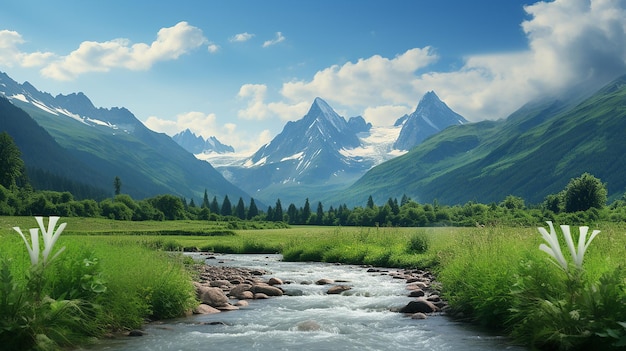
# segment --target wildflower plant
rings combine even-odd
[[[569,225],[561,225],[560,227],[573,262],[575,266],[578,270],[582,270],[582,266],[585,253],[593,239],[600,233],[600,230],[594,230],[587,241],[587,236],[589,229],[588,225],[579,227],[579,236],[577,246],[575,246],[571,233]],[[544,227],[537,228],[548,245],[544,243],[540,244],[539,249],[549,254],[564,271],[568,272],[569,265],[561,249],[561,246],[554,227],[551,221],[547,221],[550,231],[549,233]]]
[[[47,229],[41,216],[34,217],[39,225],[39,228],[30,228],[30,244],[19,227],[13,227],[21,236],[29,253],[32,266],[36,266],[39,264],[40,254],[40,249],[39,230],[41,230],[43,241],[43,249],[41,252],[42,262],[44,266],[49,262],[57,257],[60,253],[64,251],[66,247],[63,247],[58,251],[49,259],[48,259],[51,252],[60,235],[65,228],[67,223],[62,223],[55,231],[56,224],[61,217],[55,216],[49,216],[48,227]]]

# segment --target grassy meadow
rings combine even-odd
[[[282,253],[285,260],[335,262],[391,267],[412,267],[429,268],[437,275],[444,296],[450,303],[450,314],[457,318],[506,332],[522,344],[539,349],[581,350],[591,346],[617,349],[626,344],[626,226],[622,223],[596,223],[591,229],[602,230],[585,253],[583,269],[563,270],[538,246],[544,242],[536,227],[432,228],[387,228],[298,226],[276,229],[241,229],[229,222],[189,221],[137,222],[72,217],[60,219],[68,225],[56,246],[67,247],[44,274],[47,279],[42,291],[57,300],[68,299],[67,291],[74,291],[75,297],[92,299],[100,309],[86,312],[98,317],[83,334],[96,337],[112,329],[124,330],[140,326],[146,318],[169,318],[183,313],[195,304],[191,282],[193,274],[188,261],[171,251],[207,251],[227,253]],[[31,228],[37,226],[32,217],[0,217],[0,257],[12,274],[14,286],[28,288],[29,260],[21,238],[11,227]],[[569,256],[561,232],[556,229],[565,255]],[[44,326],[29,326],[37,336]],[[578,226],[572,226],[574,240],[578,240]]]

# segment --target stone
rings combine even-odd
[[[335,285],[337,286],[333,286],[328,289],[327,294],[339,294],[343,292],[351,289],[351,287],[346,285]]]
[[[324,278],[316,281],[316,284],[319,285],[324,285],[333,284],[334,282],[333,280],[325,278]]]
[[[425,296],[425,292],[421,289],[411,290],[408,296],[411,297],[421,297]]]
[[[439,311],[439,308],[431,302],[421,298],[415,300],[410,302],[405,306],[398,311],[401,313],[407,313],[412,314],[420,312],[423,313],[431,313]]]
[[[257,293],[262,293],[267,295],[268,296],[282,296],[284,292],[280,289],[273,286],[262,284],[255,284],[257,285],[253,285],[251,291],[256,294]]]
[[[309,320],[298,323],[296,327],[298,331],[318,331],[322,328],[321,327],[317,322],[310,320]]]
[[[241,284],[234,287],[230,290],[229,295],[230,296],[237,299],[242,299],[251,298],[252,294],[250,290],[253,286],[249,284]],[[246,294],[244,293],[248,292],[251,294]]]
[[[235,303],[235,306],[241,307],[245,307],[249,306],[249,305],[248,301],[244,300],[240,300]],[[252,293],[250,291],[251,297],[253,297]]]
[[[218,313],[221,311],[217,309],[206,304],[200,304],[195,308],[193,309],[193,313],[196,314],[211,314]]]
[[[254,299],[268,299],[269,297],[269,296],[263,293],[255,293],[254,295]]]
[[[283,283],[283,281],[281,279],[273,277],[272,277],[268,280],[268,284],[273,286],[274,285],[282,285]]]
[[[144,336],[146,333],[144,331],[135,329],[136,330],[133,330],[129,331],[128,336],[133,337]]]
[[[240,307],[229,304],[222,306],[216,308],[220,310],[221,311],[228,311],[239,310],[239,308]]]
[[[216,308],[223,306],[229,305],[229,300],[225,293],[219,288],[213,287],[201,286],[196,289],[198,298],[200,302]]]
[[[411,319],[427,319],[427,315],[423,313],[419,312],[411,315]]]

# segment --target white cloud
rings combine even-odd
[[[286,39],[283,35],[282,32],[276,32],[276,35],[274,39],[265,41],[262,46],[265,48],[266,47],[272,46],[279,43],[284,41]]]
[[[207,48],[210,53],[215,53],[219,51],[220,50],[220,46],[215,44],[209,44]]]
[[[231,42],[244,42],[250,40],[253,36],[254,38],[254,34],[253,34],[245,32],[244,33],[240,33],[236,34],[232,37],[230,39]]]
[[[366,108],[362,115],[365,120],[371,123],[376,126],[382,126],[390,125],[390,122],[396,122],[390,120],[390,116],[396,119],[407,114],[409,114],[414,111],[406,106],[400,106],[386,105],[384,106],[380,106],[370,107]]]
[[[269,110],[264,101],[267,90],[267,86],[262,84],[246,84],[241,86],[238,95],[239,98],[244,99],[249,99],[246,108],[238,110],[238,117],[243,119],[254,120],[262,120],[268,118]]]
[[[243,119],[252,120],[264,120],[276,115],[282,120],[297,120],[305,114],[312,101],[303,101],[295,103],[273,102],[266,103],[267,86],[262,84],[245,84],[239,89],[238,97],[243,100],[247,100],[247,104],[245,108],[238,111],[238,117]]]
[[[173,60],[208,42],[200,29],[190,25],[186,22],[180,22],[173,27],[163,28],[158,31],[156,40],[149,45],[144,43],[130,44],[129,39],[116,39],[104,42],[86,41],[80,44],[78,49],[44,67],[41,72],[44,76],[59,80],[70,80],[82,74],[90,72],[106,72],[113,68],[123,68],[131,70],[146,70],[158,61]]]
[[[230,122],[220,125],[217,120],[217,116],[212,113],[206,114],[202,112],[192,111],[177,115],[174,120],[165,119],[155,116],[148,117],[144,123],[151,130],[172,136],[184,130],[188,129],[195,134],[206,139],[214,135],[221,143],[233,146],[238,154],[251,154],[257,150],[259,146],[267,143],[271,140],[272,136],[269,130],[262,130],[255,134],[243,131],[239,131],[237,124]]]
[[[255,110],[262,111],[278,106],[284,111],[306,102],[310,104],[316,96],[324,98],[337,110],[346,110],[350,115],[363,114],[368,121],[390,124],[407,111],[411,111],[424,93],[432,89],[453,109],[472,121],[503,118],[528,101],[538,97],[557,93],[562,90],[583,83],[594,86],[626,73],[626,0],[557,0],[539,2],[524,8],[531,17],[520,25],[529,40],[528,48],[519,52],[499,53],[467,56],[461,69],[446,72],[426,71],[427,67],[439,59],[431,47],[411,49],[391,59],[377,55],[320,70],[309,80],[296,80],[282,84],[282,101],[266,102],[264,96],[255,100]]]
[[[25,53],[20,51],[18,47],[19,45],[24,43],[24,40],[18,32],[6,30],[0,30],[0,65],[5,65],[9,67],[16,65],[24,67],[35,67],[44,65],[55,57],[55,55],[49,52],[41,52]]]

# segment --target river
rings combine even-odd
[[[301,292],[301,296],[286,296],[250,301],[249,306],[235,311],[177,319],[145,326],[146,335],[139,337],[126,337],[113,340],[104,340],[87,349],[97,351],[187,351],[210,350],[450,350],[526,350],[509,344],[506,338],[486,333],[463,323],[456,322],[443,315],[434,315],[422,320],[413,319],[389,309],[404,306],[411,300],[408,296],[404,281],[379,273],[372,273],[358,266],[317,263],[282,262],[279,255],[219,255],[219,259],[207,260],[207,264],[257,268],[261,268],[272,273],[268,277],[276,277],[293,283],[284,285],[283,288]],[[345,281],[352,289],[339,295],[329,295],[325,293],[329,286],[307,284],[323,278]]]

